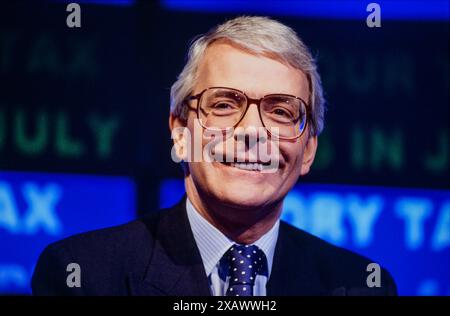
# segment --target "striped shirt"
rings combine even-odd
[[[225,253],[235,242],[227,237],[219,230],[205,219],[194,207],[187,197],[186,202],[187,215],[190,225],[203,262],[206,274],[208,278],[212,295],[217,296],[224,296],[228,288],[229,280],[228,276],[226,280],[222,280],[219,275],[219,261]],[[269,231],[252,244],[257,246],[263,251],[267,258],[269,277],[271,272],[275,248],[278,237],[279,227],[280,221],[278,220]],[[253,292],[255,296],[266,296],[266,285],[269,278],[261,275],[257,275],[255,281]]]

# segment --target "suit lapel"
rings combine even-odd
[[[128,275],[130,295],[149,296],[167,295],[172,296],[207,296],[211,295],[208,281],[200,254],[190,227],[185,208],[186,195],[179,203],[170,209],[162,212],[152,220],[144,221],[153,235],[154,243],[153,249],[146,272],[144,276],[132,273]],[[272,271],[267,286],[267,296],[325,295],[326,291],[321,286],[320,275],[313,257],[314,252],[298,238],[294,238],[290,234],[290,229],[287,224],[281,222],[279,234],[275,250]]]
[[[169,210],[161,212],[156,221],[152,222],[146,223],[149,227],[150,231],[154,232],[154,243],[153,252],[144,279],[132,274],[129,275],[130,291],[132,295],[159,295],[182,296],[204,296],[211,295],[209,286],[203,263],[188,221],[185,206],[186,196],[179,203]]]
[[[320,285],[319,273],[312,257],[313,252],[309,250],[307,245],[295,240],[290,236],[287,224],[281,222],[279,234],[275,250],[272,271],[267,286],[267,296],[293,296],[316,295],[323,295],[325,291]]]

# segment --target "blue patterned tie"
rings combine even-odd
[[[227,276],[229,276],[229,286],[226,295],[229,296],[253,296],[253,289],[256,277],[257,274],[268,276],[267,258],[262,250],[258,247],[254,245],[240,245],[234,244],[224,255],[221,261]]]

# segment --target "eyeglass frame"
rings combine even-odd
[[[229,129],[217,129],[204,126],[203,122],[200,118],[199,106],[203,95],[206,91],[213,89],[226,89],[238,92],[244,95],[246,99],[246,107],[237,123],[231,128],[234,128],[239,125],[239,124],[245,116],[249,108],[250,104],[256,104],[257,106],[259,116],[262,123],[264,127],[271,137],[275,137],[286,140],[294,140],[300,138],[304,133],[308,126],[308,123],[311,118],[310,105],[301,98],[294,95],[278,93],[265,95],[258,99],[251,98],[244,92],[238,89],[226,87],[214,86],[206,88],[198,94],[189,96],[184,99],[183,103],[187,103],[188,107],[192,109],[187,101],[197,100],[197,108],[196,106],[197,117],[202,127],[209,130],[219,130],[223,131]],[[266,126],[262,117],[260,107],[261,109],[261,101],[266,98],[272,96],[279,96],[292,97],[299,100],[305,104],[306,115],[305,122],[305,126],[303,130],[299,135],[290,137],[277,135],[273,135],[270,131]],[[297,120],[301,119],[299,117]]]

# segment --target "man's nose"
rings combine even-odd
[[[256,104],[250,104],[244,116],[241,121],[235,129],[234,136],[235,140],[243,141],[244,139],[247,148],[252,146],[251,142],[253,139],[256,143],[267,140],[267,135],[259,114],[258,107]]]
[[[263,123],[262,122],[259,114],[258,105],[253,103],[249,105],[247,111],[242,119],[238,125],[244,128],[249,127],[254,127],[258,129],[259,127],[263,127]]]

